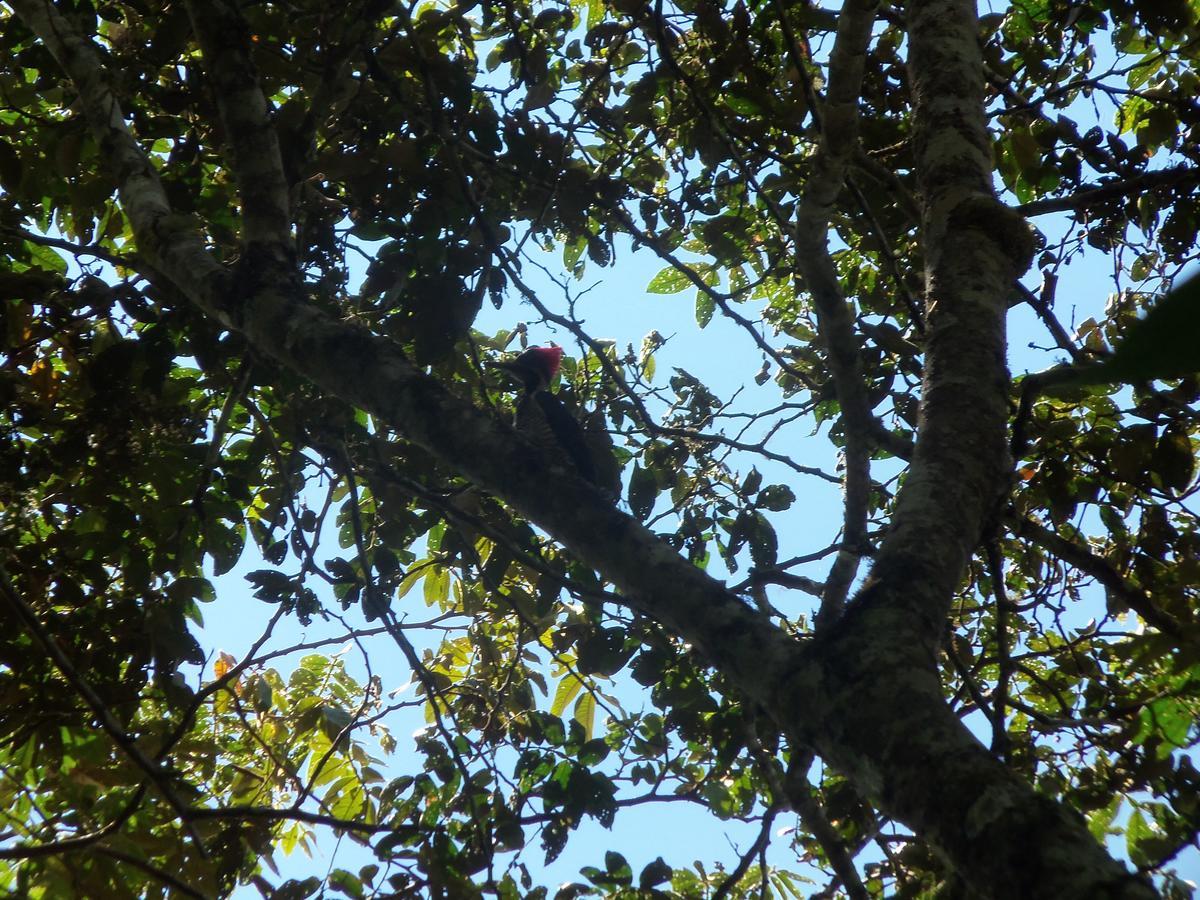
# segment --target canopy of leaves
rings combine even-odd
[[[930,372],[926,269],[940,262],[922,227],[904,4],[867,9],[862,75],[848,100],[836,94],[837,47],[864,13],[801,3],[469,0],[452,3],[25,0],[0,13],[0,664],[0,885],[21,897],[219,896],[250,883],[266,896],[550,896],[536,875],[589,819],[611,829],[628,807],[670,803],[753,827],[740,859],[637,863],[601,846],[559,896],[800,896],[805,878],[848,896],[922,896],[963,886],[944,844],[891,815],[892,788],[826,764],[730,674],[512,503],[473,484],[455,460],[318,384],[197,305],[137,221],[139,176],[97,125],[109,115],[52,41],[67,28],[93,48],[97,70],[170,207],[154,234],[192,233],[250,297],[272,215],[285,208],[291,268],[312,310],[386,339],[453,394],[500,421],[512,418],[512,388],[490,364],[547,331],[572,347],[556,389],[569,409],[610,433],[625,482],[621,505],[696,568],[716,571],[760,618],[801,647],[816,646],[843,608],[896,519]],[[1081,370],[1112,358],[1107,383],[1041,392],[1038,376],[993,388],[1010,407],[1014,472],[937,628],[943,701],[1017,778],[1085,817],[1090,831],[1171,897],[1188,894],[1175,862],[1197,840],[1200,535],[1197,526],[1196,282],[1137,324],[1195,255],[1200,219],[1200,83],[1195,5],[1121,0],[1030,2],[979,19],[988,130],[1002,196],[1034,226],[1034,269],[1003,298],[1039,330],[1028,340]],[[580,289],[634,249],[660,260],[646,290],[665,311],[659,332],[613,345],[587,333]],[[194,631],[238,563],[254,602],[272,605],[271,625],[242,658],[205,655]],[[334,834],[362,844],[374,862],[301,881],[277,875],[276,858]],[[685,314],[701,329],[727,324],[741,372],[732,386],[703,360],[670,356]],[[1112,273],[1108,305],[1080,323],[1055,287],[1072,261]],[[794,504],[842,484],[846,513],[817,522]],[[411,671],[416,699],[386,694],[376,670],[385,657]],[[324,365],[374,378],[381,369],[330,348]],[[399,745],[388,725],[412,706],[427,726]],[[326,629],[309,643],[277,637],[294,620]],[[805,265],[828,262],[833,304]],[[357,649],[353,678],[334,649],[350,640]],[[544,491],[579,479],[550,464]],[[836,150],[848,108],[857,116],[846,152]],[[826,210],[816,245],[804,237],[815,208]],[[265,128],[247,138],[257,95]],[[783,852],[763,850],[784,822]],[[562,264],[539,281],[549,250]]]

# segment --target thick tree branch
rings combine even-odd
[[[1036,795],[983,748],[944,703],[936,663],[952,598],[988,520],[998,512],[1010,466],[1005,439],[1007,414],[1004,316],[1011,283],[1027,267],[1033,244],[1022,220],[998,202],[992,188],[991,144],[983,114],[984,94],[977,19],[970,0],[918,0],[909,6],[910,71],[914,106],[913,148],[923,201],[928,293],[923,402],[913,461],[898,498],[892,529],[884,541],[868,584],[814,653],[839,714],[823,724],[841,738],[824,755],[952,859],[956,870],[979,891],[1007,897],[1151,897],[1151,890],[1105,857],[1068,811]],[[910,713],[901,725],[891,713],[898,708]],[[1062,863],[1070,855],[1077,861],[1068,875]],[[928,803],[931,793],[940,797],[937,809]],[[889,672],[890,681],[878,681],[878,672]]]
[[[1033,242],[1023,221],[1000,204],[992,188],[991,146],[983,114],[982,61],[977,43],[975,11],[965,0],[930,0],[911,7],[909,65],[914,91],[914,153],[925,206],[924,225],[927,264],[928,314],[922,408],[912,466],[898,498],[895,526],[883,545],[874,575],[886,581],[894,569],[922,587],[904,600],[922,620],[932,647],[940,634],[953,592],[979,539],[985,519],[992,514],[1006,487],[1009,465],[1006,442],[1008,373],[1005,362],[1005,304],[1012,281],[1028,264]]]
[[[249,30],[234,0],[189,0],[186,5],[205,57],[207,75],[214,89],[231,156],[230,167],[235,176],[242,203],[243,239],[246,244],[275,248],[290,256],[292,249],[290,229],[289,194],[277,133],[268,115],[268,107],[250,51]]]

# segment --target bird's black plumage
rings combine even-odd
[[[557,396],[545,390],[540,390],[531,394],[526,393],[520,402],[524,405],[535,404],[552,436],[550,446],[559,448],[572,463],[581,476],[591,482],[596,483],[596,470],[582,425],[566,408]],[[521,410],[518,409],[518,422],[521,418]],[[526,419],[530,414],[530,410],[526,409]]]
[[[514,427],[551,459],[573,470],[583,478],[615,498],[620,496],[620,466],[615,457],[612,441],[605,428],[603,415],[595,411],[582,422],[571,406],[549,390],[550,385],[558,371],[563,350],[553,346],[528,348],[515,359],[496,364],[520,382],[521,390],[516,404]]]

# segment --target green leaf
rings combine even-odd
[[[333,740],[352,722],[353,718],[350,712],[339,707],[324,704],[321,708],[321,726],[327,737]]]
[[[552,715],[561,717],[569,704],[577,696],[584,686],[583,682],[573,673],[568,673],[559,682],[550,709]]]
[[[52,248],[30,242],[25,242],[24,246],[30,258],[36,267],[65,276],[68,269],[67,261]]]
[[[684,273],[673,267],[669,267],[660,271],[650,282],[647,286],[646,291],[653,294],[672,294],[680,292],[692,285],[691,280]]]
[[[1151,471],[1158,475],[1163,485],[1180,493],[1186,490],[1191,484],[1195,475],[1196,454],[1186,428],[1176,424],[1166,429],[1160,438],[1151,458],[1150,465]]]
[[[621,669],[636,650],[636,644],[631,643],[627,646],[625,628],[607,628],[596,631],[578,644],[578,666],[581,673],[609,676]]]
[[[660,856],[644,867],[639,877],[639,889],[646,891],[671,879],[674,871]]]
[[[397,589],[397,599],[402,598],[419,582],[429,574],[431,570],[428,559],[424,559],[415,563],[401,581]]]
[[[182,577],[177,579],[168,586],[166,590],[167,595],[177,600],[192,598],[206,603],[214,601],[216,597],[215,589],[208,579],[201,577]]]
[[[254,679],[250,693],[253,706],[257,712],[262,713],[267,712],[273,705],[274,696],[272,686],[266,678],[259,676]]]
[[[741,116],[748,118],[761,115],[763,111],[762,106],[757,102],[749,97],[744,95],[740,96],[729,95],[724,98],[725,102],[732,111]]]
[[[1142,846],[1148,841],[1156,836],[1142,814],[1140,809],[1135,809],[1130,816],[1125,827],[1127,853],[1131,862],[1137,866],[1144,866],[1150,862]]]
[[[1136,740],[1141,742],[1152,736],[1160,738],[1163,744],[1159,749],[1159,758],[1166,758],[1172,749],[1186,746],[1194,720],[1186,704],[1174,697],[1165,697],[1157,700],[1142,709]]]
[[[611,749],[602,737],[589,740],[581,747],[576,755],[577,761],[582,765],[590,767],[595,766],[604,761],[611,754]]]
[[[574,721],[578,722],[583,729],[586,736],[589,740],[592,738],[595,721],[596,705],[596,699],[593,693],[588,692],[580,696],[574,707],[573,716]]]
[[[702,329],[706,327],[710,322],[716,308],[715,302],[711,296],[703,291],[697,292],[696,301],[695,317],[698,325]]]
[[[424,587],[424,600],[427,606],[435,606],[444,607],[448,601],[451,581],[450,571],[440,567],[434,567],[426,577]]]
[[[589,29],[593,28],[603,20],[605,11],[604,3],[600,0],[586,0],[587,13],[586,24]]]
[[[747,530],[747,536],[751,557],[754,565],[761,568],[773,566],[777,562],[778,540],[774,528],[762,513],[756,511],[750,520],[752,524]]]
[[[1088,829],[1096,840],[1101,843],[1106,842],[1113,822],[1122,803],[1121,797],[1114,797],[1107,805],[1091,813],[1087,818]]]
[[[758,491],[761,485],[763,477],[761,472],[756,468],[752,468],[743,481],[739,492],[742,497],[748,497]]]
[[[525,833],[519,822],[514,819],[507,818],[500,821],[493,830],[493,835],[499,850],[520,850],[525,844]]]
[[[1134,325],[1106,363],[1086,373],[1074,383],[1088,384],[1117,381],[1129,383],[1174,378],[1200,371],[1200,279],[1200,275],[1195,275],[1161,299],[1142,320]]]
[[[1039,165],[1041,158],[1041,150],[1036,140],[1028,128],[1018,127],[1010,131],[1008,135],[1008,142],[1014,159],[1020,170],[1025,171],[1032,170]]]
[[[773,484],[763,489],[756,501],[761,508],[776,512],[781,512],[790,508],[796,501],[795,495],[791,488],[782,484]]]
[[[354,227],[350,233],[355,237],[365,241],[372,242],[384,240],[390,236],[389,232],[376,222],[362,222]]]
[[[1140,254],[1130,267],[1130,277],[1137,281],[1141,281],[1145,279],[1153,272],[1155,267],[1158,263],[1159,257],[1157,253]]]
[[[357,900],[365,897],[364,887],[359,877],[343,869],[335,869],[329,874],[328,885],[335,890]]]
[[[273,900],[304,900],[317,892],[321,888],[322,880],[314,876],[310,876],[302,881],[293,879],[286,881],[275,889],[271,896]]]
[[[635,464],[630,480],[628,490],[628,501],[634,515],[641,520],[648,518],[654,507],[658,492],[657,479],[652,471]]]
[[[231,527],[221,522],[209,522],[206,532],[206,548],[213,559],[214,575],[219,576],[229,572],[237,563],[240,558],[244,544],[244,530],[241,526]]]
[[[582,271],[577,269],[578,264],[588,244],[586,237],[581,236],[572,241],[565,242],[563,246],[563,259],[564,267],[570,271],[577,272],[581,275]]]
[[[624,856],[616,851],[608,851],[605,855],[606,870],[610,878],[616,883],[624,886],[632,883],[632,870]]]
[[[254,595],[257,599],[272,603],[277,603],[295,594],[295,585],[291,577],[275,570],[256,570],[247,574],[244,578],[255,588]]]

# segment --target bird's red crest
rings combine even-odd
[[[546,347],[532,347],[523,352],[519,358],[527,360],[530,365],[537,366],[544,374],[547,385],[552,380],[559,370],[564,353],[564,349],[557,345],[553,344]]]

